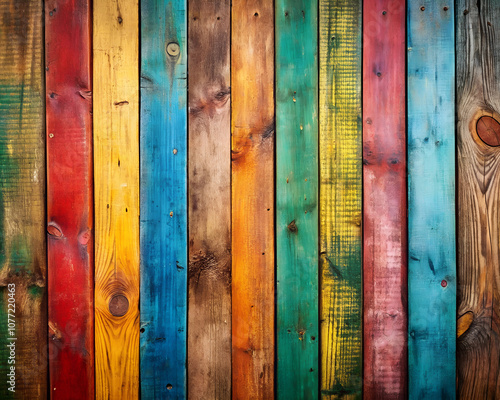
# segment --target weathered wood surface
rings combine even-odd
[[[232,256],[232,399],[274,399],[274,122],[274,1],[265,0],[249,1],[234,1],[232,11],[231,64],[232,114]]]
[[[408,64],[407,68],[408,100],[408,234],[409,240],[408,279],[409,339],[408,346],[409,362],[408,383],[410,399],[455,399],[455,392],[456,300],[455,204],[455,77],[454,4],[446,1],[426,0],[422,1],[410,0],[407,9],[408,33]]]
[[[2,18],[0,33],[0,287],[0,371],[3,378],[0,385],[1,398],[42,399],[47,397],[47,365],[48,361],[47,344],[46,258],[45,223],[45,154],[44,121],[43,48],[43,5],[41,1],[0,0],[0,11]],[[8,375],[11,366],[15,367],[15,392],[9,391]],[[15,363],[8,363],[12,343],[15,347]]]
[[[480,133],[487,142],[481,122],[490,117],[500,122],[500,44],[498,37],[500,18],[500,8],[495,0],[477,1],[460,0],[456,3],[457,105],[458,124],[457,129],[457,157],[458,179],[457,193],[458,211],[458,270],[457,327],[458,331],[457,352],[458,397],[462,399],[489,399],[500,398],[500,337],[499,316],[500,312],[499,273],[500,262],[499,243],[499,219],[500,148],[490,146],[481,140]],[[498,128],[494,128],[492,132],[499,132]]]
[[[188,377],[189,385],[188,398],[193,399],[229,399],[231,395],[231,187],[230,86],[230,0],[209,2],[202,0],[189,0],[188,33],[189,92],[188,97],[189,115],[189,254],[188,289],[189,306],[188,323]]]
[[[137,1],[119,0],[95,0],[93,4],[93,41],[94,113],[95,227],[95,346],[96,399],[134,399],[139,397],[139,149],[139,67],[138,52],[139,26]]]
[[[318,357],[319,328],[318,305],[318,86],[317,41],[317,0],[277,0],[275,9],[276,27],[276,204],[277,292],[277,395],[279,399],[301,398],[318,399],[319,362]]]
[[[405,95],[405,1],[377,0],[365,0],[364,4],[363,33],[363,114],[364,242],[363,258],[364,272],[363,276],[364,296],[364,374],[363,389],[364,397],[371,399],[404,399],[407,392],[407,316],[406,306],[407,288],[406,180]]]
[[[141,199],[140,203],[141,261],[141,373],[141,399],[184,399],[186,395],[187,253],[187,111],[186,66],[187,62],[186,33],[186,0],[169,1],[163,0],[142,0],[141,5],[141,116],[140,127]]]
[[[46,119],[47,143],[48,303],[50,357],[49,362],[51,399],[89,399],[94,397],[94,322],[93,203],[92,138],[92,116],[91,13],[89,1],[50,0],[45,2]]]
[[[361,229],[362,207],[362,175],[361,70],[362,0],[320,0],[319,25],[320,73],[319,77],[320,99],[320,255],[321,277],[321,393],[323,399],[360,399],[362,392],[362,233]]]

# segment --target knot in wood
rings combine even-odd
[[[293,233],[299,232],[298,231],[298,229],[296,225],[295,220],[294,220],[288,224],[288,230]]]
[[[176,57],[179,56],[180,52],[180,47],[178,43],[174,42],[169,42],[166,48],[166,50],[168,55],[172,57]]]
[[[476,131],[480,139],[486,144],[493,147],[496,147],[500,145],[500,124],[497,120],[490,116],[484,115],[477,120],[476,127]]]
[[[51,236],[55,238],[60,238],[63,236],[62,232],[60,228],[51,223],[47,226],[47,233]]]
[[[120,317],[124,316],[127,312],[129,308],[129,302],[127,298],[127,297],[122,294],[117,294],[119,295],[114,295],[111,299],[109,303],[109,310],[112,315],[116,317]]]

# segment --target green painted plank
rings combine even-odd
[[[320,223],[321,299],[321,393],[323,399],[360,399],[362,394],[362,238],[361,223],[362,201],[362,161],[361,90],[361,36],[362,0],[320,0],[319,36],[320,62]]]
[[[277,0],[275,9],[276,27],[276,164],[277,171],[276,184],[277,306],[277,399],[316,399],[318,395],[318,243],[318,83],[317,44],[317,0]]]
[[[408,4],[407,21],[408,58],[407,71],[408,115],[408,238],[409,242],[408,281],[409,334],[408,338],[409,372],[409,399],[455,399],[456,292],[455,211],[455,62],[454,39],[454,4],[441,0],[410,0]]]

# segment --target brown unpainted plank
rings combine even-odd
[[[477,130],[476,125],[491,118],[500,121],[500,45],[497,34],[500,27],[500,9],[496,0],[475,1],[459,0],[456,4],[457,102],[458,123],[457,127],[458,207],[458,265],[457,326],[458,330],[457,351],[458,397],[462,399],[487,399],[500,398],[500,291],[500,272],[500,216],[498,212],[500,208],[500,147],[490,147],[478,137],[484,133],[482,129]],[[488,140],[483,134],[483,139]]]
[[[230,127],[230,0],[210,2],[203,0],[190,0],[188,21],[189,109],[189,208],[188,335],[188,398],[193,399],[229,399],[231,395],[231,200],[230,182],[231,178]]]
[[[274,6],[272,0],[234,1],[232,11],[231,62],[232,116],[232,317],[232,334],[233,356],[232,391],[234,399],[272,399],[274,395],[274,92]]]
[[[43,2],[38,0],[0,0],[0,12],[2,19],[0,33],[0,288],[0,371],[3,377],[0,389],[0,398],[43,399],[47,397],[47,326],[46,273],[45,206],[44,198],[45,192],[44,88],[43,83]],[[7,371],[11,372],[10,367],[15,367],[15,392],[9,390]],[[15,364],[8,361],[12,349],[15,354]],[[5,346],[15,343],[15,349]],[[15,304],[15,310],[7,304]]]

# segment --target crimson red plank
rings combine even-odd
[[[88,399],[94,397],[94,334],[93,311],[93,264],[92,161],[91,74],[90,5],[88,0],[48,0],[45,4],[46,32],[46,113],[47,135],[47,196],[49,343],[50,392],[53,399]]]
[[[406,397],[407,387],[407,313],[406,309],[407,283],[406,184],[405,129],[405,0],[364,0],[363,52],[363,123],[364,229],[364,399],[401,399]]]

